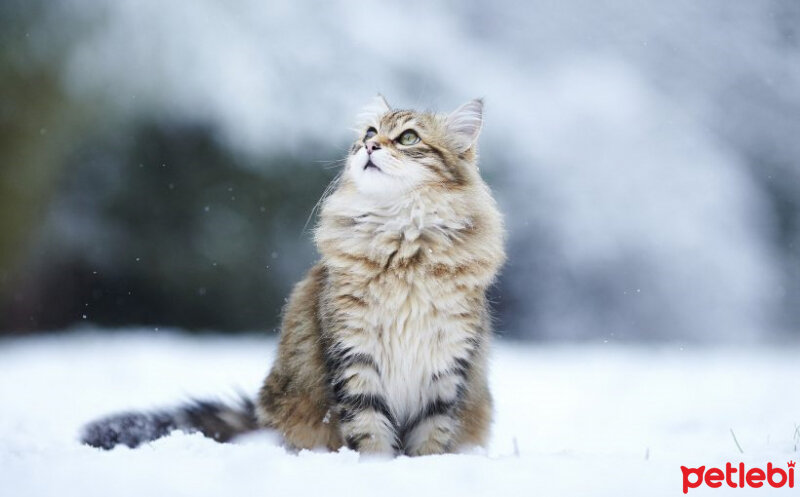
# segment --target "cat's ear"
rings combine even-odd
[[[466,151],[476,143],[482,127],[483,111],[483,99],[474,99],[461,106],[451,113],[446,117],[447,133],[456,148],[460,152]]]
[[[363,107],[357,116],[357,122],[358,128],[366,127],[377,123],[382,115],[391,110],[390,106],[382,94],[378,94],[364,107]],[[358,129],[360,133],[362,130]]]

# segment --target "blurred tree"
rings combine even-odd
[[[79,110],[64,95],[59,77],[60,65],[59,51],[65,49],[69,42],[69,33],[52,34],[46,31],[40,21],[46,15],[45,2],[34,0],[4,0],[0,5],[0,114],[0,225],[2,232],[0,239],[0,302],[12,301],[18,296],[15,276],[17,268],[30,245],[31,236],[45,216],[62,165],[59,159],[81,119]]]
[[[330,177],[323,168],[299,157],[276,156],[266,165],[256,163],[254,159],[232,154],[215,139],[213,127],[183,123],[159,123],[144,121],[129,129],[115,128],[97,134],[67,159],[65,169],[71,172],[61,180],[53,214],[28,268],[33,283],[15,300],[2,327],[8,330],[60,328],[84,319],[103,325],[171,325],[195,329],[235,330],[260,329],[274,325],[290,286],[314,257],[310,243],[301,228]]]

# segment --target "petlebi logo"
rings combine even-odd
[[[795,461],[788,461],[785,469],[767,462],[766,469],[756,467],[748,468],[741,462],[735,466],[729,462],[722,468],[700,466],[696,468],[681,466],[683,481],[683,494],[688,493],[689,489],[697,488],[704,484],[711,488],[719,488],[724,484],[731,488],[759,488],[765,485],[775,488],[787,486],[794,489],[795,481]]]

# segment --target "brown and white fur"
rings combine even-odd
[[[314,239],[322,258],[296,286],[285,309],[277,358],[260,392],[255,407],[231,408],[216,403],[196,403],[189,407],[201,412],[203,404],[212,406],[203,423],[186,421],[185,407],[170,418],[165,411],[157,414],[174,421],[161,431],[175,428],[202,431],[205,425],[228,427],[224,437],[254,428],[275,428],[290,447],[337,449],[344,445],[363,453],[421,455],[451,452],[467,447],[487,444],[493,407],[487,380],[487,354],[492,331],[486,292],[504,261],[502,220],[488,187],[479,176],[476,145],[482,122],[482,102],[475,99],[447,115],[391,109],[381,96],[360,117],[357,138],[331,194],[324,199]],[[129,440],[107,428],[127,416],[147,426],[148,414],[127,414],[92,423],[83,434],[85,443],[106,447]]]

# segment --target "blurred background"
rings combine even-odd
[[[486,100],[481,169],[507,217],[509,261],[492,293],[498,329],[506,337],[537,340],[775,341],[800,338],[800,2],[793,0],[635,2],[631,1],[411,0],[390,3],[223,0],[162,1],[152,0],[3,0],[0,4],[0,334],[18,334],[59,330],[87,324],[110,329],[138,325],[214,332],[275,331],[287,292],[316,258],[306,221],[354,136],[350,128],[360,107],[379,91],[395,106],[449,110],[475,96]]]

